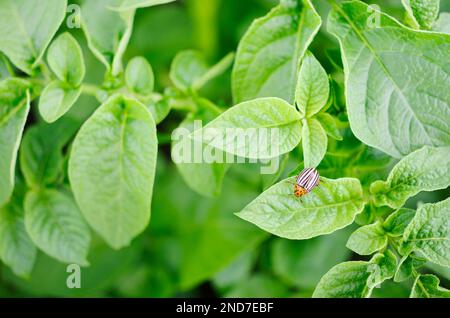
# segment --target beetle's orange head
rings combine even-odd
[[[306,189],[302,187],[297,184],[295,184],[294,189],[294,194],[296,197],[300,197],[306,194],[307,193]]]

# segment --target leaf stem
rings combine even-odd
[[[82,89],[82,93],[88,95],[90,95],[96,97],[98,96],[98,92],[102,89],[100,87],[94,84],[84,83],[83,83],[81,87]],[[46,86],[49,82],[49,80],[44,78],[26,78],[26,80],[27,80],[33,84],[42,86]]]
[[[82,83],[82,93],[87,95],[91,95],[92,96],[97,97],[97,95],[100,90],[101,89],[97,86],[93,84],[84,83],[83,85]]]
[[[223,110],[219,107],[213,103],[206,99],[202,99],[204,100],[200,103],[203,107],[203,108],[208,109],[213,112],[219,115],[223,113]]]
[[[223,110],[212,102],[206,98],[204,98],[200,97],[196,91],[192,89],[189,89],[188,93],[189,95],[197,106],[198,107],[199,105],[201,109],[208,110],[217,115],[223,114]]]
[[[42,61],[39,63],[39,67],[40,69],[42,74],[47,82],[49,82],[51,81],[53,76],[50,70],[44,61]]]

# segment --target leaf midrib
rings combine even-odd
[[[293,60],[291,58],[287,58],[287,59],[279,63],[274,67],[270,73],[261,78],[260,79],[259,83],[255,82],[254,81],[253,86],[255,86],[256,90],[258,93],[260,92],[262,87],[266,81],[271,75],[275,73],[276,70],[283,66],[287,63],[291,62]],[[253,60],[256,60],[256,57],[261,54],[262,50],[270,45],[272,45],[276,42],[280,41],[286,38],[296,35],[296,32],[291,32],[289,33],[284,34],[286,35],[280,37],[275,40],[270,42],[270,43],[265,45],[258,49]],[[272,16],[269,17],[271,18],[278,17],[287,16],[291,19],[292,19],[292,15],[286,12],[281,13],[283,14],[279,14]],[[246,77],[248,81],[248,73]],[[264,24],[268,22],[264,21]]]
[[[421,170],[418,174],[414,174],[410,176],[398,183],[397,183],[392,187],[390,186],[392,182],[392,180],[388,180],[386,183],[389,185],[389,189],[386,191],[381,193],[385,195],[385,196],[395,190],[401,187],[406,187],[404,186],[411,188],[411,187],[417,189],[417,186],[409,184],[408,181],[416,179],[422,176],[422,175],[429,174],[429,171],[425,171]],[[424,192],[428,188],[422,188]],[[409,191],[410,193],[414,193],[415,191],[414,189],[413,191]],[[408,192],[408,189],[404,190]]]
[[[283,36],[279,37],[276,41],[278,41],[296,35],[296,40],[294,46],[294,57],[287,59],[275,67],[271,73],[264,77],[262,82],[252,84],[255,86],[257,92],[260,92],[262,87],[266,81],[268,77],[275,73],[276,70],[283,66],[287,63],[292,63],[291,70],[292,74],[296,74],[298,66],[299,50],[301,42],[300,39],[301,29],[304,25],[305,13],[306,7],[302,6],[299,20],[295,32],[288,33]],[[272,18],[277,17],[286,16],[292,19],[292,15],[290,11],[283,8],[287,11],[282,11],[275,15],[269,17],[270,19],[265,19],[265,17],[260,18],[265,20],[264,24],[271,19]],[[295,91],[295,86],[289,88],[289,93],[291,98],[293,95],[293,87]],[[266,47],[274,43],[275,41],[273,41],[266,45],[262,47]],[[261,52],[261,48],[255,54],[257,57]]]
[[[59,230],[62,236],[65,240],[67,244],[73,248],[72,252],[76,250],[75,254],[78,254],[79,248],[72,238],[73,238],[71,231],[65,229],[65,227],[60,221],[61,215],[53,210],[54,206],[51,204],[51,200],[56,199],[56,196],[50,199],[51,192],[46,193],[42,192],[40,193],[36,193],[37,196],[40,196],[39,200],[43,200],[43,204],[47,209],[48,214],[53,222],[52,222]],[[36,212],[34,209],[33,213],[36,218]],[[59,245],[56,249],[60,250]],[[73,255],[70,251],[71,256],[73,257]],[[63,195],[59,193],[58,195]]]
[[[361,197],[360,199],[351,199],[344,201],[338,202],[340,203],[329,204],[313,207],[300,208],[302,209],[300,210],[282,210],[283,211],[291,212],[292,214],[293,215],[304,212],[305,211],[315,210],[319,210],[329,208],[343,206],[345,205],[358,203],[358,201],[362,201]]]
[[[399,93],[401,97],[406,103],[405,103],[408,107],[414,118],[419,124],[430,142],[432,141],[427,131],[422,123],[418,118],[412,107],[411,107],[409,102],[396,82],[381,59],[376,53],[375,49],[372,47],[368,41],[360,31],[353,23],[344,10],[340,6],[336,5],[333,7],[340,13],[342,17],[344,17],[347,22],[361,40],[371,52],[378,63],[386,75],[386,77],[390,80],[393,85],[395,90]],[[396,145],[394,143],[394,147],[398,150]]]
[[[431,298],[430,294],[428,292],[425,287],[422,283],[420,279],[420,277],[417,278],[417,283],[422,291],[427,297],[427,298]]]
[[[389,165],[390,164],[386,164],[384,165],[358,165],[347,167],[339,167],[320,169],[321,172],[330,172],[343,171],[347,172],[342,174],[345,176],[352,175],[356,175],[355,171],[362,172],[367,172],[384,171]]]
[[[435,241],[450,241],[450,238],[448,237],[426,237],[424,238],[420,238],[408,239],[408,242],[418,242]]]
[[[0,121],[0,127],[4,125],[7,121],[22,109],[28,102],[29,97],[27,96],[26,96],[22,98],[18,105],[12,108]],[[27,94],[28,96],[28,93]]]
[[[245,129],[255,129],[274,128],[279,128],[297,123],[301,123],[301,119],[296,119],[288,121],[278,124],[271,124],[259,126],[249,127],[223,127],[226,129],[242,128]]]
[[[119,172],[120,180],[125,180],[124,173],[124,154],[125,144],[124,146],[125,140],[125,131],[129,114],[129,109],[125,108],[120,129],[119,152],[118,158],[119,160]],[[121,225],[125,223],[123,223],[123,213],[119,213],[118,216],[119,222],[116,222],[116,229],[117,237],[122,238],[123,228]],[[124,194],[122,185],[121,181],[119,184],[119,193],[118,195],[119,199],[120,211],[123,212],[123,208],[122,206]]]
[[[6,210],[5,213],[7,214],[5,220],[7,224],[7,230],[12,228],[16,230],[17,229],[18,221],[18,217],[17,217],[11,213],[9,212],[11,211]],[[15,246],[19,246],[21,243],[19,232],[20,231],[12,231],[9,233],[12,241]],[[6,206],[5,209],[7,209]],[[0,216],[1,218],[1,213]]]

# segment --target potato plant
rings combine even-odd
[[[282,0],[278,1],[184,0],[0,0],[0,258],[4,265],[0,277],[0,295],[78,296],[154,296],[205,295],[200,286],[209,286],[207,296],[260,297],[450,297],[450,201],[447,190],[450,184],[450,15],[440,8],[439,0],[399,0],[397,4],[369,4],[359,1]],[[294,196],[293,185],[303,168],[316,168],[320,175],[320,184],[301,198]],[[215,158],[226,156],[234,161],[177,161],[177,154],[187,141]],[[240,130],[276,129],[278,142],[261,145],[257,135],[248,134],[249,140],[227,135],[229,129]],[[65,287],[70,264],[81,266],[81,288]],[[193,20],[194,39],[185,46],[186,16]],[[259,169],[266,160],[277,160],[279,168],[266,175]],[[239,18],[239,7],[248,21],[240,28],[220,16]],[[176,29],[171,56],[159,42],[166,43]],[[238,35],[232,46],[224,42],[230,29]],[[175,137],[180,130],[188,132],[185,139]]]

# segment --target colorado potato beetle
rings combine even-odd
[[[320,176],[317,170],[313,168],[305,168],[298,176],[296,180],[296,182],[294,186],[294,195],[297,197],[301,197],[312,191],[313,188],[319,184],[320,180]]]

